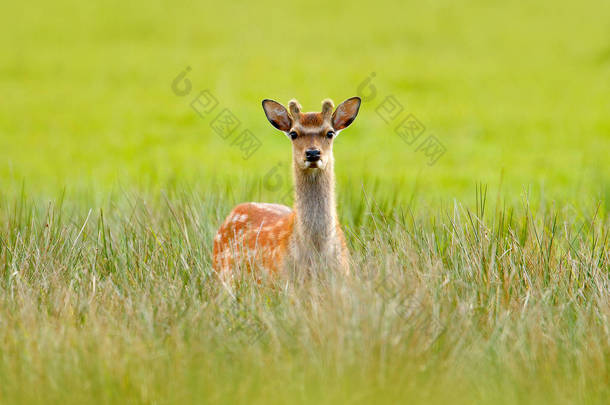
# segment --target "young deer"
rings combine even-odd
[[[288,102],[289,111],[282,105],[272,100],[264,99],[262,105],[267,118],[274,127],[284,132],[292,141],[295,194],[294,209],[278,204],[256,203],[242,203],[234,208],[219,229],[214,239],[213,252],[213,268],[222,275],[233,275],[232,271],[239,267],[251,270],[255,267],[263,269],[272,274],[291,269],[313,270],[318,266],[328,267],[349,272],[349,254],[344,236],[337,218],[335,197],[334,162],[332,148],[334,140],[341,130],[349,126],[357,116],[361,102],[360,98],[354,97],[342,102],[333,113],[334,106],[331,100],[323,100],[321,112],[302,113],[300,104],[295,100]]]

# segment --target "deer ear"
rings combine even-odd
[[[361,99],[358,97],[353,97],[346,100],[339,105],[336,109],[332,116],[332,124],[333,128],[337,131],[341,130],[349,126],[353,122],[356,117],[358,113],[361,102]]]
[[[290,117],[288,112],[284,106],[277,102],[269,99],[262,100],[262,106],[264,110],[266,116],[270,123],[276,128],[282,131],[287,132],[289,131],[292,125],[292,120]]]

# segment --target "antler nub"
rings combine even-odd
[[[332,100],[330,99],[324,99],[322,103],[322,115],[325,121],[326,120],[330,120],[331,117],[334,109],[334,104]]]
[[[294,120],[298,122],[301,111],[301,107],[299,103],[296,99],[293,99],[289,101],[288,105],[290,113],[293,119]]]

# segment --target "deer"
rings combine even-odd
[[[216,233],[213,244],[213,269],[222,276],[233,278],[238,269],[243,269],[251,273],[257,268],[263,271],[255,276],[259,281],[262,276],[277,276],[290,270],[311,272],[324,267],[349,274],[350,258],[345,236],[339,222],[336,209],[333,144],[338,135],[354,121],[358,113],[362,101],[358,96],[343,101],[335,110],[332,100],[327,99],[322,102],[321,112],[301,112],[301,105],[294,99],[288,102],[288,109],[276,101],[264,98],[262,105],[266,117],[273,127],[283,132],[292,143],[292,174],[294,186],[294,201],[293,208],[280,204],[252,202],[242,203],[234,207]]]

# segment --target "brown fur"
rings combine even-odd
[[[321,113],[313,113],[302,113],[298,120],[299,124],[310,129],[316,130],[323,125],[324,121],[323,117]]]

